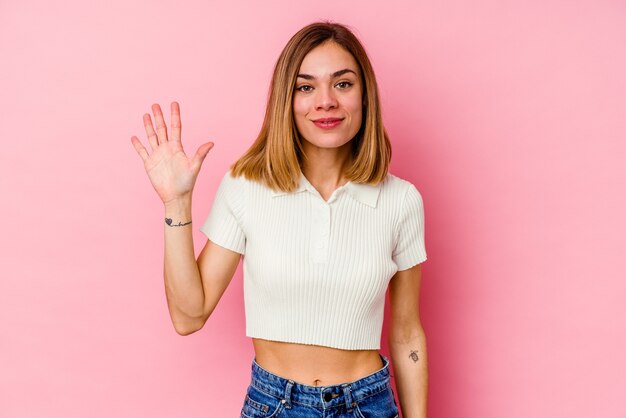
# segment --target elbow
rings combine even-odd
[[[175,329],[178,335],[185,336],[192,334],[198,331],[200,329],[184,328],[179,328],[175,327]]]
[[[182,336],[186,336],[194,333],[198,331],[203,328],[206,319],[204,317],[188,321],[174,322],[174,326],[175,330],[178,334]]]
[[[412,343],[416,341],[426,341],[426,336],[424,330],[421,326],[401,327],[391,327],[390,331],[388,336],[389,344],[403,344]]]
[[[174,326],[176,333],[182,336],[186,336],[194,333],[200,330],[202,327],[183,326],[179,325],[178,326]]]

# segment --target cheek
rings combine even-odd
[[[355,113],[354,114],[352,122],[353,127],[352,128],[355,132],[356,133],[360,128],[363,122],[363,116],[361,112],[361,110],[360,110]]]
[[[295,98],[293,101],[293,108],[294,114],[296,118],[301,118],[306,116],[308,107],[306,101],[301,98]]]
[[[355,115],[355,121],[359,121],[358,122],[359,127],[362,123],[363,115],[361,110],[359,110]]]
[[[294,120],[296,127],[296,129],[300,132],[307,127],[307,122],[306,117],[307,113],[307,109],[302,102],[302,100],[293,100],[293,114]]]
[[[360,91],[354,91],[354,94],[349,97],[345,104],[350,113],[355,117],[362,114],[362,96]]]
[[[359,98],[356,102],[350,104],[349,111],[352,115],[353,120],[355,121],[359,121],[363,118],[362,117],[363,108]]]

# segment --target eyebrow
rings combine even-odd
[[[349,69],[345,69],[339,70],[331,74],[331,78],[335,78],[340,76],[346,73],[350,72],[356,75],[356,74],[353,70]],[[297,77],[302,78],[309,80],[313,80],[317,78],[316,77],[308,74],[298,74]]]

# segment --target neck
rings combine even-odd
[[[308,158],[304,160],[301,168],[304,175],[314,187],[324,189],[336,189],[344,184],[348,181],[343,174],[352,161],[350,144],[350,141],[341,147],[337,148],[323,148],[311,146],[305,148],[305,152]]]

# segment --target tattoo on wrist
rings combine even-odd
[[[412,351],[414,350],[411,350],[411,354],[408,356],[415,362],[417,362],[419,359],[417,353],[418,350]]]
[[[184,224],[179,221],[180,222],[176,225],[173,225],[172,223],[172,219],[170,218],[165,218],[165,222],[168,226],[175,227],[180,226],[184,226],[192,223],[192,221],[191,221],[184,223]]]

